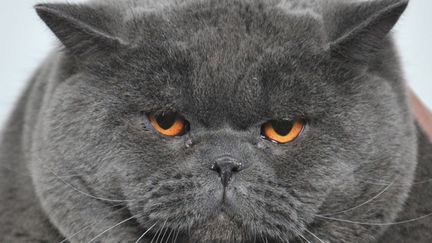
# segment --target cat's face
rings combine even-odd
[[[371,239],[381,229],[357,224],[351,225],[328,219],[335,218],[365,222],[386,222],[394,218],[406,193],[407,186],[389,187],[386,194],[362,208],[352,209],[383,189],[377,183],[390,183],[395,180],[406,182],[411,180],[415,154],[412,123],[396,83],[385,79],[397,74],[365,71],[365,67],[328,55],[328,38],[322,21],[311,13],[289,14],[279,6],[233,2],[220,4],[194,4],[171,10],[162,15],[144,13],[122,33],[134,44],[117,48],[107,55],[93,57],[81,64],[70,78],[57,85],[44,117],[43,139],[37,153],[44,158],[44,164],[61,175],[78,173],[89,192],[103,198],[121,198],[138,223],[132,227],[144,229],[154,226],[148,235],[151,239],[160,228],[179,233],[178,239],[185,242],[236,241],[281,242],[305,238],[312,241],[349,242]],[[269,121],[289,121],[299,123],[301,127],[289,141],[277,143],[265,130]],[[174,136],[163,134],[156,123],[175,113],[181,129]],[[284,123],[282,128],[290,132],[294,129]]]

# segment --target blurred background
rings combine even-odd
[[[48,1],[24,0],[2,1],[0,12],[0,29],[2,33],[0,40],[0,126],[3,124],[26,83],[33,72],[46,55],[56,44],[55,38],[39,19],[32,8],[35,3]],[[396,37],[408,81],[410,85],[424,102],[432,108],[432,84],[429,72],[432,68],[432,27],[428,24],[432,24],[432,0],[411,0],[409,8],[395,29]],[[84,1],[70,0],[66,2],[82,2]]]

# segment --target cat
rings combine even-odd
[[[408,0],[351,1],[337,0],[106,0],[75,4],[40,4],[35,7],[38,14],[61,42],[60,48],[52,52],[33,76],[4,129],[0,144],[0,242],[294,242],[333,243],[412,242],[423,243],[432,241],[432,194],[430,180],[432,173],[432,146],[414,120],[409,107],[401,65],[390,32],[408,5]]]

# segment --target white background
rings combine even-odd
[[[28,0],[9,0],[2,2],[0,10],[0,120],[0,126],[6,119],[23,88],[30,76],[37,66],[46,55],[56,44],[55,39],[48,29],[38,18],[33,9],[33,5],[42,1]],[[411,0],[409,8],[399,23],[395,30],[397,41],[401,51],[402,60],[405,66],[406,75],[411,86],[419,95],[429,107],[432,107],[432,85],[430,77],[432,54],[432,5],[432,1],[428,0]],[[78,2],[71,0],[67,2]]]

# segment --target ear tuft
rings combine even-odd
[[[68,52],[77,56],[86,56],[103,52],[112,51],[120,47],[124,42],[113,33],[115,29],[115,19],[104,9],[98,9],[89,6],[74,4],[39,4],[35,6],[36,12],[62,43]]]
[[[402,14],[408,6],[408,0],[381,0],[379,1],[373,1],[350,3],[342,3],[338,6],[333,14],[332,18],[337,18],[331,22],[337,26],[329,34],[332,41],[329,46],[331,56],[337,58],[356,63],[363,64],[367,64],[382,47],[385,43],[386,37],[397,22]]]

